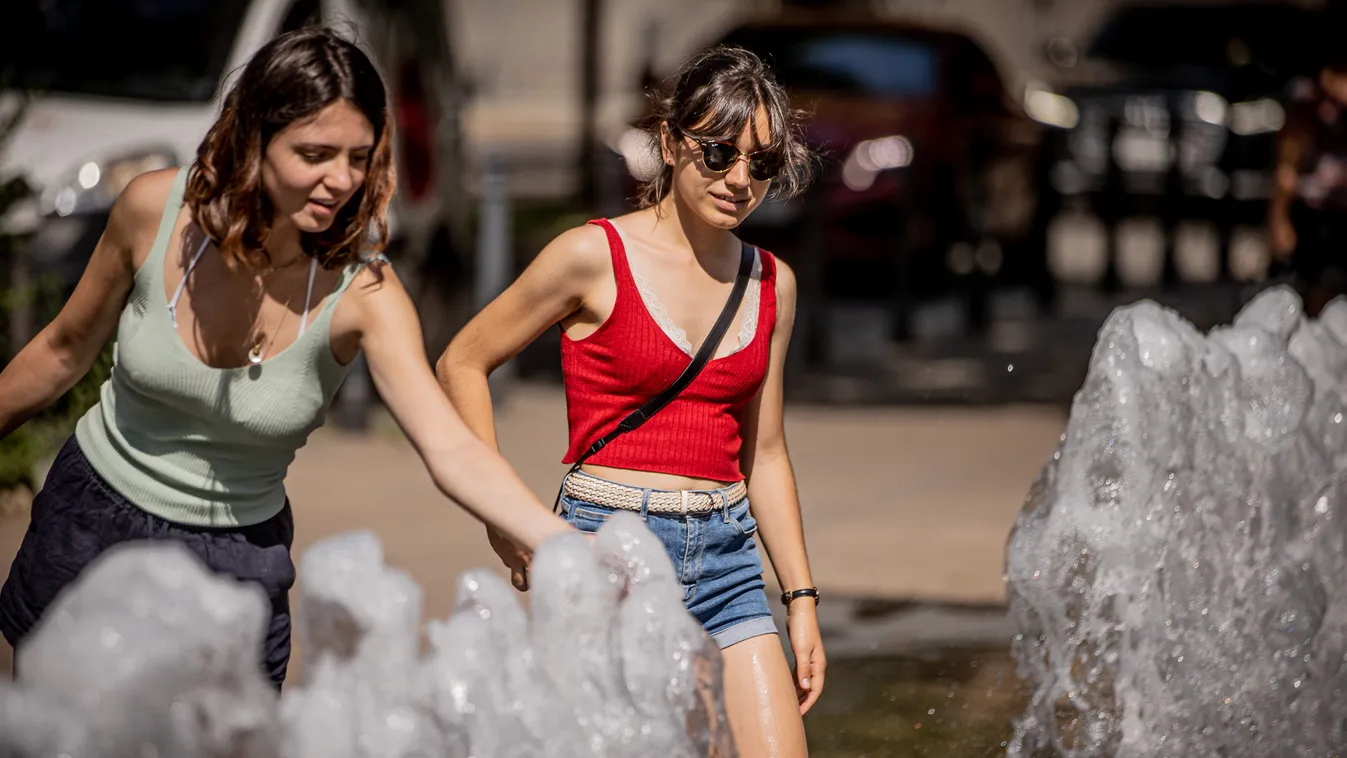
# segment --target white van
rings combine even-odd
[[[443,0],[403,0],[394,4],[375,0],[43,0],[10,7],[0,34],[0,87],[0,114],[16,114],[23,90],[34,94],[0,152],[0,181],[22,176],[33,193],[0,220],[7,231],[29,236],[28,257],[34,273],[57,273],[65,286],[74,286],[103,227],[112,202],[133,176],[145,171],[190,162],[216,115],[227,83],[259,48],[277,34],[314,22],[331,24],[368,50],[385,76],[393,103],[399,183],[391,213],[395,260],[418,264],[428,250],[448,242],[452,215],[460,204],[456,83]]]

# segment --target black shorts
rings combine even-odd
[[[82,570],[113,545],[135,540],[172,539],[182,543],[212,570],[260,585],[270,600],[272,615],[261,655],[267,674],[278,687],[285,678],[291,647],[291,622],[288,593],[296,578],[290,551],[293,540],[293,519],[289,501],[279,513],[261,524],[232,528],[204,528],[173,523],[142,510],[113,489],[93,469],[72,434],[61,449],[32,505],[30,523],[0,594],[0,634],[17,649],[64,587],[74,581]]]

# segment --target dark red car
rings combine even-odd
[[[810,113],[806,126],[807,140],[825,155],[823,176],[810,196],[790,204],[767,202],[744,224],[743,236],[792,260],[807,264],[808,240],[824,254],[816,265],[828,297],[888,299],[894,304],[895,331],[902,334],[907,310],[919,298],[953,290],[968,294],[975,318],[990,285],[1010,279],[1050,288],[1037,216],[1036,195],[1041,127],[1022,113],[985,51],[967,34],[863,14],[840,14],[835,11],[795,11],[743,23],[716,42],[745,47],[764,57],[793,95],[794,104]],[[822,223],[822,233],[808,234],[812,222]]]

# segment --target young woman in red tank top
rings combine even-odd
[[[664,165],[659,176],[644,189],[641,210],[610,220],[599,220],[565,232],[550,243],[519,278],[461,331],[438,362],[439,380],[471,428],[488,442],[496,442],[487,375],[555,324],[559,325],[571,437],[565,462],[572,462],[623,418],[671,384],[688,364],[725,305],[741,263],[741,242],[731,233],[772,190],[787,198],[801,191],[811,175],[810,154],[799,141],[786,95],[757,56],[739,49],[718,48],[695,56],[673,79],[650,125]],[[722,648],[728,717],[742,755],[805,755],[803,717],[822,691],[825,665],[795,483],[784,436],[781,377],[794,316],[796,285],[792,270],[765,251],[754,249],[752,275],[740,307],[712,359],[678,397],[641,426],[606,445],[564,483],[562,502],[569,522],[591,532],[618,508],[639,511],[651,531],[664,542],[685,589],[686,606]],[[796,668],[793,678],[767,605],[756,538],[759,530],[783,589]],[[488,535],[521,590],[527,588],[527,556],[496,532]]]

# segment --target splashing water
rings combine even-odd
[[[1009,745],[1008,756],[1249,758],[1334,755],[1347,744],[1347,540],[1347,302],[1334,301],[1316,322],[1305,320],[1298,297],[1286,287],[1262,293],[1227,326],[1203,335],[1175,314],[1148,301],[1116,310],[1104,325],[1060,446],[1031,489],[1008,544],[1007,577],[1010,612],[1019,632],[1012,647],[1033,695]]]
[[[302,595],[297,628],[307,659],[304,681],[278,697],[261,674],[260,654],[269,605],[260,589],[208,572],[182,547],[169,543],[135,543],[110,550],[58,599],[18,656],[19,681],[0,684],[0,756],[98,758],[515,758],[736,756],[723,711],[719,650],[682,605],[682,594],[665,551],[634,514],[618,513],[601,529],[593,545],[578,533],[552,539],[535,556],[531,615],[525,612],[506,583],[484,571],[461,576],[457,606],[450,619],[427,624],[428,652],[420,653],[421,590],[406,574],[384,566],[380,542],[368,531],[339,535],[314,545],[301,559]]]

